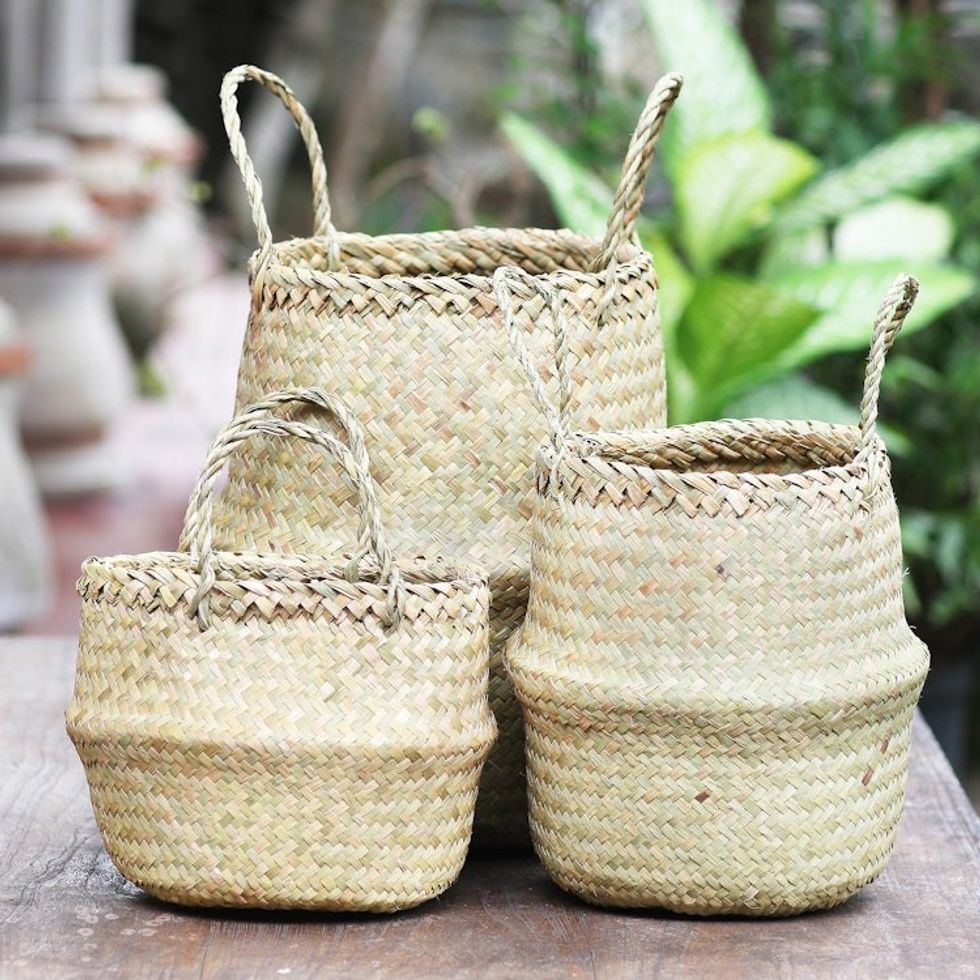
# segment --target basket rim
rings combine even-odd
[[[303,756],[330,757],[339,764],[355,762],[388,765],[411,760],[424,751],[430,761],[441,761],[469,767],[475,755],[484,759],[496,735],[492,714],[488,713],[468,729],[469,740],[448,738],[445,732],[436,731],[430,740],[397,741],[393,738],[379,741],[370,737],[343,739],[332,737],[290,737],[284,734],[277,737],[274,749],[270,749],[268,740],[262,737],[219,737],[220,727],[203,723],[197,728],[184,727],[176,734],[171,726],[151,715],[131,722],[122,733],[117,719],[105,713],[89,711],[74,697],[66,710],[67,731],[73,742],[83,742],[89,760],[100,755],[115,761],[143,761],[147,749],[155,750],[162,744],[175,754],[184,753],[192,757],[207,758],[209,767],[216,768],[226,764],[229,753],[239,758],[243,753],[257,759],[291,756],[294,762],[301,762]]]
[[[554,446],[546,443],[537,450],[539,476],[567,467],[572,460],[599,468],[613,463],[618,476],[659,482],[689,479],[730,488],[741,483],[747,488],[781,489],[811,481],[834,479],[850,481],[862,477],[868,466],[858,458],[861,434],[856,425],[800,420],[752,418],[711,421],[646,430],[577,432],[570,434],[562,447],[561,460]],[[792,463],[793,458],[775,451],[770,454],[773,469],[766,470],[765,446],[796,446],[800,453],[840,454],[840,462],[827,465],[801,465],[786,472],[777,472],[777,463]],[[636,459],[643,454],[654,456],[660,453],[676,456],[676,465],[657,465]],[[755,469],[725,468],[725,460],[757,465]],[[887,449],[879,438],[875,444],[878,457],[887,459]],[[756,441],[759,449],[750,455],[745,448]]]
[[[384,272],[375,274],[315,269],[300,257],[285,262],[290,252],[313,242],[326,251],[330,243],[323,236],[307,236],[281,240],[273,244],[269,261],[260,269],[261,249],[254,250],[247,263],[249,279],[254,282],[260,270],[262,279],[289,286],[321,287],[332,289],[345,286],[362,290],[382,291],[387,287],[403,292],[410,287],[429,293],[441,289],[458,293],[460,283],[479,288],[492,297],[492,276],[500,263],[489,261],[484,265],[474,262],[472,269],[409,274]],[[406,252],[417,251],[424,245],[434,247],[441,243],[467,245],[476,249],[480,238],[502,243],[522,237],[539,240],[541,248],[550,243],[575,248],[583,253],[601,253],[602,241],[564,228],[495,228],[472,226],[468,228],[416,233],[401,232],[375,236],[356,232],[337,232],[337,239],[342,248],[346,242],[366,246],[369,253],[383,246]],[[652,257],[638,244],[627,243],[622,248],[613,272],[620,282],[638,278],[652,268]],[[594,286],[608,281],[609,269],[594,272],[560,266],[546,272],[529,273],[544,280],[564,279]],[[519,264],[521,251],[514,249],[515,264]]]
[[[352,581],[345,574],[350,555],[317,556],[217,551],[213,552],[213,566],[219,581],[230,581],[237,577],[253,580],[265,578],[274,581],[301,585],[313,583],[333,584],[346,590],[361,589],[373,595],[387,595],[387,586],[377,582],[377,564],[372,558],[366,557],[361,562],[368,570],[368,577]],[[394,561],[406,590],[418,592],[430,587],[453,588],[469,588],[487,585],[487,574],[481,567],[455,559],[416,557]],[[81,565],[81,579],[89,578],[96,569],[110,570],[114,574],[152,570],[197,573],[196,563],[187,552],[159,551],[137,554],[87,558]]]
[[[385,623],[390,614],[391,584],[365,578],[352,582],[345,578],[346,562],[305,556],[247,555],[217,551],[212,567],[215,578],[210,590],[212,617],[223,623],[253,620],[300,619],[325,617],[336,622]],[[123,605],[131,609],[175,615],[183,607],[190,621],[202,580],[195,561],[185,552],[155,552],[86,560],[75,588],[85,605]],[[402,576],[398,586],[405,598],[402,618],[413,621],[486,620],[491,597],[485,572],[452,562],[417,559],[400,561],[396,565]],[[377,566],[364,560],[373,575]]]

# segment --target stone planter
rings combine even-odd
[[[139,134],[131,134],[134,112],[124,104],[91,102],[41,110],[38,114],[39,126],[69,138],[74,146],[72,172],[115,230],[115,242],[108,263],[113,299],[130,348],[137,358],[143,357],[165,328],[171,303],[177,292],[200,276],[204,258],[205,237],[200,216],[192,201],[190,179],[181,165],[160,158]]]
[[[3,475],[0,514],[0,632],[11,630],[38,616],[47,604],[50,588],[50,557],[47,533],[37,488],[21,443],[18,427],[18,415],[23,389],[23,379],[30,361],[30,351],[16,327],[11,309],[0,303],[0,471]]]
[[[9,136],[0,140],[0,294],[14,308],[32,351],[21,417],[22,430],[42,493],[50,495],[85,492],[115,485],[119,476],[118,462],[105,453],[105,440],[111,425],[134,394],[133,370],[112,309],[106,266],[112,237],[89,199],[66,175],[67,152],[63,144],[51,137]]]

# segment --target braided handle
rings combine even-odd
[[[553,443],[556,449],[560,449],[568,434],[567,422],[570,384],[568,362],[568,340],[569,328],[559,292],[537,277],[533,276],[516,266],[501,266],[495,272],[493,278],[494,295],[502,314],[506,334],[550,429]],[[557,406],[552,402],[526,342],[523,332],[517,325],[511,288],[512,284],[529,286],[548,302],[555,336],[555,357],[559,396]]]
[[[314,211],[314,236],[326,238],[330,244],[328,255],[331,269],[336,267],[338,256],[336,230],[331,221],[331,211],[327,187],[327,173],[321,145],[314,124],[305,109],[285,82],[274,74],[251,65],[240,65],[226,73],[221,86],[220,99],[222,115],[232,154],[241,173],[259,243],[260,266],[264,264],[271,252],[273,237],[263,200],[262,186],[248,152],[242,130],[238,105],[237,90],[243,81],[255,81],[276,95],[291,114],[299,130],[306,148],[311,168]]]
[[[397,626],[404,606],[404,594],[399,574],[393,563],[381,519],[380,509],[360,425],[339,399],[314,389],[292,389],[276,393],[244,410],[221,431],[212,445],[189,502],[179,545],[189,553],[200,575],[200,582],[192,603],[192,611],[203,630],[210,624],[209,597],[215,581],[213,566],[213,493],[216,482],[230,456],[253,435],[262,434],[303,439],[324,450],[339,462],[358,495],[358,548],[347,569],[347,577],[354,582],[360,577],[359,560],[368,552],[372,552],[378,563],[380,582],[388,587],[388,626]],[[347,438],[346,445],[329,432],[298,421],[292,421],[273,416],[274,408],[288,403],[304,403],[325,410]]]
[[[677,73],[669,73],[661,78],[654,88],[641,114],[627,151],[602,247],[593,271],[598,272],[612,265],[620,247],[634,237],[637,218],[644,198],[646,181],[654,158],[654,152],[668,113],[679,95],[683,82],[682,76]]]
[[[887,355],[901,329],[918,293],[919,283],[913,276],[901,275],[894,281],[876,313],[864,382],[860,419],[860,442],[859,455],[872,470],[876,465],[876,455],[878,405],[883,372]]]

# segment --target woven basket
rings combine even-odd
[[[444,562],[391,564],[359,429],[338,401],[311,390],[275,394],[241,414],[216,440],[188,508],[183,537],[188,551],[86,561],[79,586],[83,602],[75,693],[68,710],[68,729],[85,766],[96,816],[108,854],[126,877],[158,898],[193,905],[391,911],[415,905],[444,891],[457,877],[469,843],[480,769],[495,734],[487,700],[489,592],[484,578]],[[356,489],[361,518],[359,549],[374,554],[370,570],[362,557],[338,565],[316,558],[220,553],[211,550],[211,492],[227,457],[255,435],[300,437],[337,458]],[[271,416],[274,407],[298,400],[328,411],[348,436],[349,449],[325,430]]]
[[[886,453],[876,434],[877,399],[885,356],[913,300],[916,283],[899,279],[878,312],[859,427],[761,420],[713,422],[649,432],[574,434],[533,374],[555,441],[540,452],[532,535],[532,581],[527,620],[507,650],[508,668],[525,712],[531,828],[537,852],[558,885],[595,904],[632,907],[657,906],[685,913],[778,915],[834,906],[875,878],[886,864],[903,804],[912,713],[927,670],[928,654],[904,619],[900,533]],[[519,329],[509,322],[510,333],[527,363]]]
[[[528,577],[527,525],[533,493],[533,451],[546,435],[500,330],[489,277],[500,264],[515,264],[559,290],[566,300],[572,343],[590,380],[580,384],[570,409],[582,430],[664,423],[664,371],[655,274],[649,255],[634,242],[634,228],[655,143],[680,86],[678,76],[667,76],[654,90],[631,142],[605,239],[602,243],[564,231],[483,229],[377,237],[339,233],[332,227],[322,151],[310,118],[282,80],[247,65],[229,72],[222,87],[222,108],[233,155],[240,166],[258,234],[259,248],[250,263],[252,305],[239,378],[239,406],[286,385],[310,385],[349,392],[352,409],[364,420],[371,440],[373,469],[395,548],[402,553],[438,551],[488,568],[491,590],[491,702],[501,736],[484,772],[474,837],[483,846],[528,844],[520,712],[501,665],[502,644],[525,615]],[[223,547],[327,554],[337,547],[336,516],[346,492],[324,493],[309,473],[310,458],[303,446],[270,453],[259,442],[257,454],[231,467],[228,489],[217,503],[216,534]],[[316,236],[274,244],[258,180],[241,134],[236,89],[250,78],[280,97],[301,130],[312,168]],[[542,307],[537,297],[515,314],[522,329],[530,330]]]

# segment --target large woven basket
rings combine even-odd
[[[528,843],[520,711],[501,665],[502,643],[523,618],[527,597],[528,561],[527,525],[533,493],[533,452],[546,434],[500,330],[490,277],[501,264],[515,264],[560,291],[566,300],[571,338],[585,377],[569,407],[582,430],[664,423],[665,413],[663,353],[657,306],[657,283],[650,257],[634,242],[634,228],[657,137],[681,84],[678,76],[666,76],[654,90],[632,138],[604,242],[594,241],[566,231],[474,229],[377,237],[338,233],[331,223],[323,154],[308,114],[280,78],[246,65],[227,74],[222,90],[222,108],[233,155],[241,168],[260,243],[250,263],[252,305],[239,378],[239,406],[285,385],[312,385],[345,392],[371,438],[373,469],[395,548],[402,553],[438,551],[488,568],[491,590],[491,701],[501,736],[484,772],[474,838],[485,847]],[[227,490],[217,503],[216,534],[223,547],[327,554],[337,548],[336,515],[346,492],[325,493],[310,473],[310,456],[302,446],[268,453],[259,442],[257,454],[232,466]],[[312,166],[315,236],[274,244],[258,181],[241,133],[236,90],[247,78],[261,83],[281,99],[300,128]],[[537,296],[515,313],[521,328],[530,332],[542,306]],[[531,334],[531,349],[540,350],[540,338]]]
[[[510,674],[525,711],[531,828],[536,850],[557,884],[592,903],[710,914],[780,915],[836,905],[873,879],[886,864],[903,804],[912,713],[927,670],[928,654],[904,619],[900,533],[885,450],[874,429],[884,357],[912,303],[916,283],[906,278],[895,284],[877,316],[859,427],[759,420],[714,422],[649,432],[570,434],[560,409],[546,402],[555,440],[538,457],[538,489],[532,525],[532,583],[527,620],[507,651]]]
[[[455,880],[468,849],[480,768],[494,737],[494,724],[487,702],[489,593],[485,578],[445,562],[391,563],[359,429],[336,400],[312,391],[274,395],[243,413],[222,432],[212,449],[188,508],[183,537],[189,551],[88,560],[78,583],[83,602],[75,693],[68,710],[68,729],[85,766],[95,813],[107,851],[123,875],[155,896],[182,904],[385,911],[413,906],[440,893]],[[374,555],[338,564],[318,558],[219,553],[211,550],[211,491],[226,458],[254,435],[301,438],[337,457],[355,488],[361,513],[360,551]],[[271,416],[273,408],[297,400],[328,411],[347,434],[349,448],[323,429]]]

